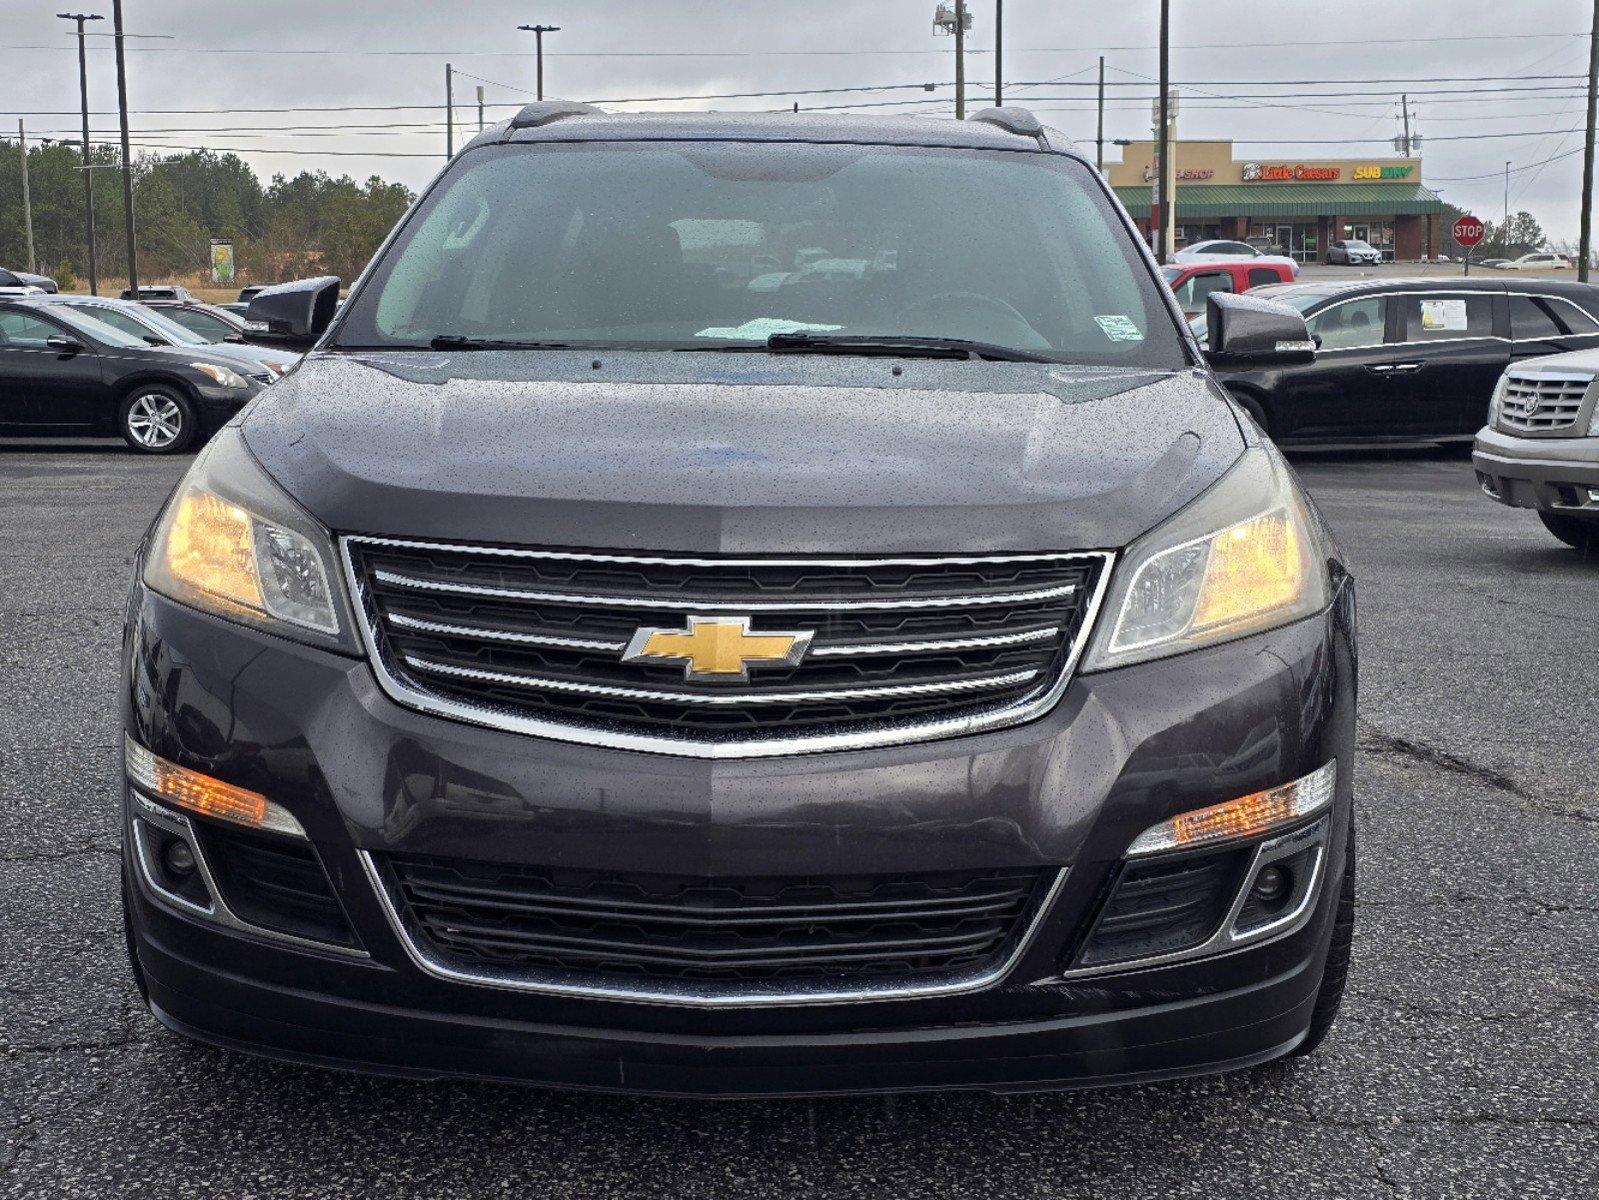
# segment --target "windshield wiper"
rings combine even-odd
[[[435,350],[516,350],[520,349],[543,350],[564,350],[589,348],[572,342],[531,340],[488,339],[457,335],[437,335],[430,340],[429,347]]]
[[[775,333],[767,337],[766,348],[774,351],[831,354],[852,354],[977,359],[1022,362],[1051,362],[1058,361],[1046,354],[1030,350],[962,338],[913,335],[863,335],[796,331]]]

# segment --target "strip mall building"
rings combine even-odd
[[[1302,262],[1323,260],[1331,240],[1361,239],[1382,251],[1385,260],[1414,261],[1447,251],[1441,236],[1442,199],[1423,185],[1420,157],[1341,159],[1237,158],[1230,140],[1176,142],[1176,246],[1207,239],[1269,239],[1270,245]],[[1147,237],[1149,233],[1155,161],[1155,144],[1147,139],[1122,147],[1122,162],[1105,164],[1106,177]]]

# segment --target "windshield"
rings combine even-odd
[[[841,337],[955,338],[1071,362],[1181,368],[1186,362],[1177,328],[1135,246],[1088,167],[1052,154],[779,143],[684,142],[502,146],[475,151],[431,193],[346,309],[334,345],[425,346],[439,338],[692,350],[763,348],[771,334],[802,332]]]
[[[205,340],[157,312],[142,305],[130,304],[125,307],[115,307],[103,304],[79,304],[65,302],[62,307],[70,307],[75,312],[103,324],[107,324],[142,340],[145,332],[159,336],[171,344],[184,345],[205,345]]]
[[[74,306],[63,304],[50,304],[48,311],[64,323],[106,345],[118,348],[145,348],[148,344],[140,338],[125,332],[97,319]]]
[[[167,337],[176,344],[191,345],[210,345],[211,341],[156,310],[140,306],[142,310],[136,314],[138,320]]]

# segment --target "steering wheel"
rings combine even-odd
[[[961,305],[967,310],[977,308],[1004,317],[1031,331],[1034,327],[1016,308],[999,298],[971,291],[953,290],[938,293],[914,300],[902,309],[902,317],[928,310],[949,309]]]

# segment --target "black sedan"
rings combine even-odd
[[[0,436],[122,436],[134,450],[144,453],[175,453],[192,445],[198,437],[215,430],[272,380],[269,372],[251,372],[244,364],[200,347],[155,346],[66,305],[23,298],[0,300]]]
[[[1460,278],[1349,282],[1310,282],[1253,289],[1251,295],[1286,303],[1302,312],[1320,349],[1313,363],[1288,367],[1221,369],[1218,377],[1276,442],[1289,446],[1469,442],[1483,424],[1498,377],[1511,362],[1530,357],[1599,346],[1599,287],[1559,281]]]

